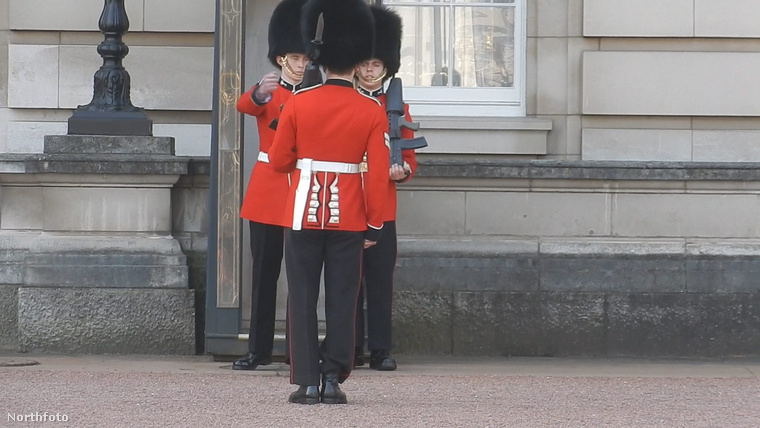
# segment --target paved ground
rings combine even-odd
[[[204,358],[0,355],[0,426],[117,427],[571,427],[685,427],[755,428],[760,426],[760,359],[736,359],[719,361],[533,358],[439,358],[399,357],[399,371],[382,373],[359,367],[342,387],[349,397],[349,405],[288,405],[287,396],[295,388],[288,383],[288,366],[276,363],[256,372],[232,372],[229,364]],[[32,366],[20,365],[35,361],[40,364]]]

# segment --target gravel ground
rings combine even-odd
[[[343,386],[350,402],[346,405],[296,405],[287,403],[287,395],[296,388],[289,384],[285,369],[242,374],[228,370],[185,372],[150,371],[147,363],[144,370],[118,371],[56,368],[0,367],[0,426],[125,427],[517,427],[685,427],[755,428],[760,426],[760,379],[753,375],[733,377],[689,377],[484,375],[462,375],[379,373],[365,369],[357,371]],[[49,418],[66,416],[67,422],[33,421],[29,414],[41,419],[46,411]]]

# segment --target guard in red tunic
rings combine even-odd
[[[238,111],[256,117],[259,137],[259,152],[248,183],[240,214],[242,218],[249,220],[252,257],[252,285],[251,318],[248,345],[249,352],[233,363],[233,370],[254,370],[260,365],[271,364],[272,357],[276,308],[277,285],[283,254],[284,226],[282,215],[285,207],[289,183],[287,174],[276,172],[270,163],[268,154],[275,132],[276,123],[284,105],[299,88],[304,68],[308,61],[300,31],[300,9],[306,0],[284,0],[275,9],[269,24],[269,61],[282,72],[270,72],[249,90],[240,96],[237,105]]]
[[[302,32],[307,40],[320,40],[319,21],[323,21],[322,44],[313,44],[319,51],[318,61],[325,69],[326,79],[324,84],[298,92],[283,108],[269,158],[275,170],[292,174],[286,212],[285,253],[289,292],[288,305],[291,382],[300,386],[289,398],[290,402],[305,404],[325,403],[342,404],[348,401],[339,386],[349,375],[353,367],[355,309],[360,283],[363,248],[376,244],[383,223],[389,166],[387,115],[377,100],[360,94],[353,87],[354,68],[373,54],[374,21],[368,6],[361,0],[309,0],[302,10]],[[318,338],[317,306],[321,274],[324,274],[326,335],[321,345]],[[366,170],[363,180],[359,167],[366,155]],[[309,56],[314,59],[316,50]]]
[[[388,371],[397,369],[396,361],[390,354],[392,347],[392,323],[393,277],[397,253],[396,218],[396,183],[401,183],[410,179],[416,167],[415,150],[402,150],[403,165],[391,165],[387,182],[387,197],[383,220],[384,224],[378,244],[365,250],[363,262],[363,286],[360,292],[356,319],[355,366],[363,365],[365,322],[362,297],[366,294],[368,348],[370,352],[370,368],[378,370]],[[385,107],[384,82],[395,75],[400,67],[400,52],[402,32],[402,20],[396,13],[382,6],[371,6],[375,22],[375,52],[373,58],[363,62],[356,68],[357,88],[362,94],[376,98]],[[401,127],[401,138],[413,138],[413,131]],[[404,105],[406,120],[411,123],[408,106]]]

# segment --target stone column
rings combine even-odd
[[[16,274],[9,279],[18,281],[17,304],[17,348],[23,352],[195,354],[195,307],[193,290],[189,290],[187,260],[172,233],[171,191],[180,176],[187,173],[188,160],[174,156],[173,137],[63,136],[45,136],[45,154],[25,159],[25,174],[7,175],[4,181],[3,232],[13,232],[19,247]]]

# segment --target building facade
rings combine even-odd
[[[399,244],[394,329],[399,352],[507,355],[697,355],[756,354],[760,340],[760,285],[756,279],[760,177],[755,166],[760,157],[760,124],[754,75],[760,66],[760,32],[753,24],[760,8],[750,1],[509,0],[497,2],[419,1],[385,0],[404,17],[401,76],[412,114],[430,145],[419,153],[420,167],[416,178],[399,188]],[[124,62],[132,77],[133,104],[147,108],[154,121],[154,135],[175,136],[177,156],[210,157],[211,199],[208,230],[183,230],[178,221],[172,232],[185,248],[209,234],[209,253],[205,340],[207,352],[234,355],[243,351],[248,312],[245,234],[236,212],[256,150],[255,123],[236,114],[233,100],[271,68],[265,59],[267,22],[277,1],[213,0],[126,0],[131,27],[125,39],[131,50]],[[0,154],[42,153],[43,135],[63,134],[72,109],[90,100],[92,74],[101,62],[93,50],[103,37],[96,31],[101,1],[10,0],[7,10],[0,11],[1,46],[9,66],[0,73]],[[34,233],[35,225],[15,220],[22,200],[0,173],[0,233]]]

